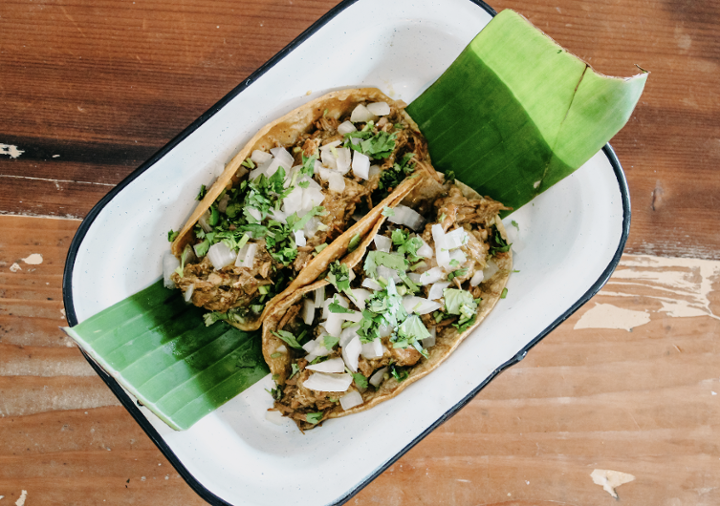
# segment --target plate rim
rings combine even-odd
[[[102,210],[127,186],[166,155],[260,77],[273,67],[340,13],[360,0],[344,0],[325,14],[208,109],[119,183],[93,206],[78,228],[69,247],[63,272],[62,291],[67,322],[71,327],[78,324],[73,298],[72,280],[77,254],[89,229]],[[623,214],[620,239],[613,257],[601,274],[588,290],[563,313],[531,340],[513,357],[498,367],[469,393],[393,456],[341,496],[330,504],[337,506],[344,504],[438,427],[452,417],[466,405],[501,372],[522,360],[533,347],[592,298],[606,283],[619,263],[629,235],[631,212],[628,184],[622,167],[611,145],[607,143],[602,150],[613,170],[618,184]],[[233,506],[202,485],[185,466],[119,383],[91,358],[86,352],[79,348],[85,359],[185,481],[198,495],[210,504],[218,506]],[[482,0],[468,0],[494,17],[497,13],[493,8]]]

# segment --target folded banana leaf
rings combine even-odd
[[[185,303],[180,291],[165,289],[161,280],[144,290],[106,309],[72,328],[64,329],[90,357],[148,408],[171,427],[177,430],[187,429],[200,419],[267,375],[269,371],[262,354],[259,331],[243,332],[221,321],[207,328],[203,319],[204,310]]]
[[[625,79],[600,75],[582,61],[569,53],[515,11],[505,10],[497,15],[466,48],[439,79],[406,108],[427,139],[434,167],[442,171],[452,170],[459,179],[483,195],[487,195],[516,210],[580,167],[602,148],[627,122],[639,99],[646,81],[647,72]]]
[[[626,80],[602,76],[568,53],[516,13],[506,10],[498,14],[430,88],[407,107],[427,138],[434,165],[441,170],[453,170],[457,178],[484,194],[517,209],[574,171],[598,151],[626,123],[645,85],[645,73]],[[88,355],[160,418],[175,429],[185,429],[269,373],[261,352],[258,332],[243,332],[221,322],[206,328],[202,316],[203,310],[185,303],[179,291],[164,289],[161,281],[66,331]]]

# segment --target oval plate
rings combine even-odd
[[[625,177],[609,144],[579,170],[507,218],[506,228],[517,226],[514,273],[508,283],[508,294],[480,327],[435,373],[408,388],[403,394],[364,413],[327,422],[321,428],[302,435],[291,421],[280,427],[264,420],[272,401],[265,389],[273,386],[269,376],[183,432],[175,432],[146,409],[138,406],[134,398],[90,359],[90,363],[190,486],[211,504],[294,505],[342,504],[475,396],[499,372],[522,359],[527,351],[601,289],[618,263],[629,231],[630,207]],[[62,286],[68,322],[72,326],[155,282],[161,276],[161,257],[168,247],[167,231],[180,228],[192,211],[199,186],[211,182],[219,170],[254,133],[267,122],[328,91],[349,87],[376,86],[392,97],[409,103],[434,81],[495,14],[485,3],[468,0],[359,0],[342,2],[233,90],[115,188],[95,206],[82,223],[71,245]],[[348,35],[347,26],[365,26],[362,37]]]

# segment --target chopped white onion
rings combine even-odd
[[[370,160],[368,156],[364,154],[354,150],[353,156],[352,167],[354,175],[360,178],[365,180],[369,179]]]
[[[335,141],[330,142],[321,146],[320,148],[321,152],[324,151],[328,151],[328,152],[332,151],[332,148],[336,148],[341,145],[343,141],[339,140],[335,140]]]
[[[225,213],[228,204],[230,200],[230,195],[226,193],[220,200],[217,207],[219,212]]]
[[[389,238],[383,235],[377,234],[374,238],[375,247],[377,251],[390,252],[392,246],[392,242],[391,238]]]
[[[286,175],[294,164],[294,158],[285,148],[281,147],[271,148],[270,152],[275,157],[265,172],[268,176],[272,176],[280,166],[284,168]]]
[[[339,343],[338,343],[341,348],[345,347],[353,338],[357,337],[357,333],[358,327],[357,325],[353,325],[342,330],[339,337]]]
[[[450,286],[451,282],[444,281],[442,282],[436,282],[430,287],[428,295],[428,299],[433,300],[437,300],[443,297],[444,289]]]
[[[198,222],[206,233],[208,233],[212,231],[212,226],[208,224],[208,220],[210,217],[210,210],[208,209],[202,214],[198,220]]]
[[[283,212],[288,216],[301,210],[303,205],[303,189],[297,185],[283,200]]]
[[[327,181],[334,172],[332,169],[324,168],[326,167],[321,166],[315,171],[323,181]]]
[[[367,122],[376,119],[376,117],[373,113],[368,110],[366,106],[360,104],[352,111],[350,121],[354,123],[361,122]]]
[[[382,357],[384,352],[382,342],[379,338],[377,338],[371,342],[367,343],[363,343],[361,349],[361,354],[365,359],[369,360]]]
[[[306,246],[306,239],[302,230],[300,230],[294,232],[294,236],[295,242],[298,247],[302,247]]]
[[[419,230],[424,224],[425,220],[421,215],[409,207],[399,204],[394,209],[394,214],[388,217],[388,221],[398,224],[404,225],[413,230]]]
[[[302,205],[302,209],[309,210],[316,206],[321,205],[325,197],[325,196],[321,189],[318,187],[309,186],[309,187],[303,190]]]
[[[330,149],[324,150],[321,149],[321,159],[323,166],[324,166],[330,169],[336,169],[337,167],[336,158],[334,154]]]
[[[382,367],[373,373],[369,379],[369,383],[377,389],[384,380],[384,376],[388,369],[388,367]]]
[[[499,268],[496,263],[492,260],[488,260],[488,261],[484,270],[482,271],[483,273],[484,280],[488,280],[494,276],[499,270]]]
[[[369,169],[368,178],[369,179],[375,176],[380,174],[381,170],[380,166],[378,165],[371,165]]]
[[[422,243],[422,245],[417,251],[417,256],[428,259],[433,257],[433,248],[428,245],[425,241],[421,239]]]
[[[357,131],[357,129],[352,122],[348,121],[345,121],[338,126],[337,131],[339,133],[342,135]]]
[[[342,348],[342,357],[347,367],[353,372],[357,372],[359,363],[359,358],[362,346],[359,338],[360,337],[356,336],[348,342],[345,347]]]
[[[163,259],[163,279],[165,288],[169,288],[170,289],[175,288],[175,283],[171,280],[171,276],[176,269],[180,266],[180,261],[169,251],[164,254]]]
[[[362,283],[361,286],[368,288],[375,291],[381,290],[384,288],[378,282],[370,278],[365,278]]]
[[[257,209],[253,207],[246,206],[245,209],[251,217],[252,216],[257,222],[261,222],[262,216],[261,212]]]
[[[441,247],[449,251],[457,248],[467,243],[468,239],[467,231],[462,228],[458,228],[450,232],[446,233],[441,241]]]
[[[382,265],[378,265],[377,268],[377,272],[378,276],[383,278],[386,280],[392,279],[397,283],[401,282],[401,278],[399,276],[397,271]]]
[[[339,374],[332,374],[316,372],[303,382],[303,386],[311,390],[326,392],[343,392],[347,390],[352,383],[353,379],[352,375],[347,373]]]
[[[263,164],[268,162],[272,160],[272,154],[264,152],[260,150],[254,150],[251,155],[251,160],[257,165]]]
[[[378,333],[381,338],[388,337],[392,334],[393,330],[393,326],[387,323],[383,323],[378,326]]]
[[[357,311],[353,311],[352,313],[336,313],[345,321],[349,321],[357,323],[361,321],[363,316],[361,312]]]
[[[284,224],[287,224],[287,214],[280,210],[272,209],[271,208],[270,213],[271,215],[274,220]]]
[[[265,419],[270,422],[276,425],[284,425],[287,418],[284,417],[280,411],[274,410],[268,410],[265,415]]]
[[[307,365],[306,369],[317,372],[332,373],[340,373],[344,372],[345,368],[343,360],[339,356],[313,365]]]
[[[381,102],[371,103],[367,105],[367,109],[373,114],[377,116],[382,116],[390,114],[390,108],[386,101]]]
[[[435,249],[436,259],[439,266],[446,270],[450,270],[450,264],[449,266],[450,258],[448,249],[443,247],[445,239],[445,234],[440,224],[434,224],[431,228],[433,239],[435,243]]]
[[[438,267],[434,267],[420,275],[419,282],[421,285],[425,286],[429,284],[435,283],[446,277],[443,270]]]
[[[363,404],[362,395],[357,391],[353,391],[341,397],[340,397],[339,401],[341,405],[342,409],[346,411],[355,407]]]
[[[443,306],[440,303],[420,297],[414,296],[406,296],[402,298],[402,303],[407,313],[414,313],[420,315],[432,313]]]
[[[237,257],[235,261],[235,266],[240,267],[245,267],[249,269],[253,267],[258,247],[256,243],[247,243],[238,253]]]
[[[459,264],[460,265],[464,264],[467,260],[467,257],[463,251],[459,249],[456,249],[450,252],[450,261],[456,260]]]
[[[429,348],[435,345],[436,343],[436,326],[435,328],[434,326],[429,329],[428,329],[431,335],[430,336],[426,338],[421,340],[421,343],[424,348]]]
[[[342,330],[342,324],[344,320],[341,313],[333,313],[331,312],[328,316],[327,320],[321,324],[325,329],[328,334],[332,336],[339,336]]]
[[[287,353],[287,348],[284,344],[280,344],[275,350],[275,352],[280,353]]]
[[[351,290],[354,297],[354,301],[357,307],[361,310],[365,310],[365,301],[372,295],[370,291],[363,288],[356,288]]]
[[[211,246],[208,250],[207,255],[216,270],[219,270],[233,263],[236,258],[236,253],[223,242],[219,242]]]
[[[342,193],[345,188],[345,181],[343,176],[339,173],[334,172],[328,176],[328,186],[330,190],[335,192]]]
[[[347,174],[351,168],[352,156],[350,148],[337,148],[336,151],[336,166],[338,171],[343,175]]]
[[[474,287],[478,286],[483,280],[484,278],[484,272],[482,271],[476,271],[474,275],[472,277],[470,281],[470,285]]]
[[[303,320],[306,325],[311,325],[314,319],[315,313],[315,306],[312,300],[306,298],[303,302],[302,314]]]
[[[194,293],[194,284],[191,284],[186,290],[184,293],[184,298],[185,302],[191,302],[193,291]]]
[[[324,285],[314,290],[315,300],[314,298],[314,303],[315,307],[320,308],[318,307],[323,307],[325,300],[325,285]]]

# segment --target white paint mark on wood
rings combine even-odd
[[[15,263],[13,263],[9,268],[11,272],[17,272],[21,270],[23,270],[22,269],[19,264]]]
[[[34,253],[21,260],[25,263],[31,265],[38,265],[43,263],[43,258],[41,254]]]
[[[15,504],[17,505],[15,506],[24,506],[27,496],[27,492],[26,490],[22,490],[20,497],[18,499]]]
[[[0,155],[7,155],[11,158],[15,159],[25,152],[23,150],[19,150],[17,146],[13,145],[6,144],[0,143]]]
[[[643,255],[624,255],[618,268],[608,282],[608,286],[622,291],[618,292],[602,290],[602,295],[619,296],[635,296],[634,287],[642,287],[649,290],[649,294],[645,292],[641,295],[661,301],[662,306],[657,312],[663,312],[672,317],[685,317],[708,316],[720,320],[720,316],[714,314],[710,306],[709,296],[713,289],[713,285],[720,277],[720,261],[685,258],[667,258]]]
[[[616,471],[595,469],[590,475],[592,478],[594,483],[603,487],[603,489],[609,493],[613,498],[617,499],[618,496],[614,489],[621,485],[636,480],[633,475]]]
[[[599,304],[585,312],[575,325],[574,329],[600,328],[607,329],[623,329],[629,331],[633,328],[646,324],[650,322],[650,314],[643,311],[638,311],[620,308],[610,304]]]

